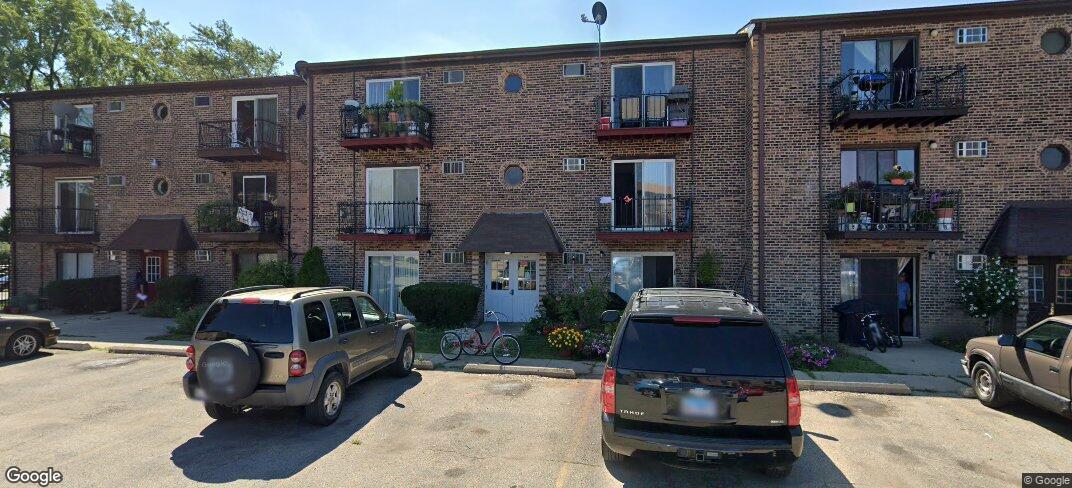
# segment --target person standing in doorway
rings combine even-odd
[[[910,320],[912,316],[911,312],[912,292],[911,287],[905,274],[900,274],[897,287],[898,303],[898,333],[903,336],[906,330],[905,325],[906,318]]]
[[[142,271],[137,271],[132,284],[132,290],[135,298],[131,306],[128,310],[128,313],[133,314],[140,304],[143,308],[146,306],[148,299],[148,283],[144,276]]]

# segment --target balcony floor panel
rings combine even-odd
[[[836,128],[863,128],[886,127],[905,127],[938,126],[968,114],[968,107],[959,108],[882,110],[870,111],[858,110],[844,111],[836,114],[832,121],[831,125]]]
[[[86,243],[97,242],[101,239],[98,233],[75,233],[69,234],[22,232],[14,232],[11,239],[16,242],[49,243]]]
[[[13,156],[12,162],[17,165],[23,165],[44,168],[91,167],[100,167],[100,162],[98,157],[88,157],[78,154],[19,154]]]
[[[430,233],[416,234],[389,234],[367,233],[340,233],[338,236],[339,240],[357,242],[390,242],[409,241],[430,240]]]
[[[260,149],[254,148],[242,147],[240,148],[198,148],[197,153],[198,157],[221,162],[245,162],[268,161],[282,161],[286,159],[286,153],[272,149]]]
[[[596,236],[597,240],[611,242],[650,241],[669,241],[688,240],[692,238],[693,234],[691,231],[597,231]]]
[[[960,240],[963,236],[963,232],[959,231],[827,231],[826,235],[828,239],[843,240]]]
[[[394,149],[430,149],[432,146],[432,142],[428,137],[421,135],[415,135],[411,136],[385,137],[357,138],[343,138],[340,142],[341,147],[356,151],[371,150]]]
[[[195,234],[196,240],[200,242],[228,242],[232,243],[255,242],[275,242],[281,239],[281,233],[257,232],[199,232]]]
[[[660,127],[646,127],[624,128],[600,129],[596,129],[596,138],[602,140],[620,138],[645,137],[682,137],[686,138],[691,137],[693,130],[693,126],[664,126]]]

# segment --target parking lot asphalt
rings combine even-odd
[[[807,434],[804,455],[787,481],[774,481],[740,467],[682,469],[652,462],[605,465],[599,453],[599,380],[467,374],[453,371],[422,371],[405,378],[374,377],[351,388],[340,420],[325,429],[306,424],[296,409],[253,411],[232,422],[214,422],[182,394],[180,380],[184,371],[183,358],[110,354],[98,351],[54,351],[23,362],[0,362],[0,464],[33,471],[53,467],[64,475],[63,486],[182,486],[199,484],[342,486],[492,486],[515,487],[574,486],[734,486],[738,485],[843,486],[1000,486],[1019,485],[1021,472],[1072,471],[1072,422],[1022,404],[998,413],[970,399],[920,396],[901,397],[829,392],[804,392],[804,427]]]

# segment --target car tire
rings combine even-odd
[[[38,352],[43,342],[39,333],[29,329],[18,331],[11,335],[5,348],[4,355],[7,359],[16,360],[29,358]]]
[[[306,420],[314,425],[326,426],[335,422],[339,416],[345,399],[345,380],[342,374],[332,370],[325,377],[314,401],[303,408]]]
[[[972,367],[972,386],[978,400],[984,405],[991,408],[997,409],[1011,402],[1013,398],[1001,385],[997,375],[993,367],[985,361],[980,360]]]
[[[771,478],[780,479],[786,478],[791,474],[793,466],[791,463],[787,465],[765,466],[762,471],[764,475]]]
[[[413,368],[415,360],[415,352],[413,342],[408,335],[403,341],[402,346],[396,359],[389,368],[389,374],[398,377],[403,377],[409,375]]]
[[[226,406],[215,402],[204,402],[204,407],[207,414],[212,418],[219,421],[231,420],[238,417],[241,413],[239,409],[235,407]]]
[[[602,456],[605,462],[610,463],[619,463],[625,461],[628,456],[618,453],[609,448],[605,441],[601,440],[601,446]]]

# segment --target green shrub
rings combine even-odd
[[[468,284],[454,283],[421,283],[405,287],[401,292],[400,297],[404,306],[412,312],[418,322],[435,327],[450,327],[464,325],[473,319],[476,313],[481,292],[480,288]]]
[[[62,310],[67,313],[88,313],[102,311],[115,311],[121,309],[121,291],[120,279],[117,275],[108,277],[66,280],[56,280],[45,286],[45,293],[51,306]]]
[[[186,309],[176,315],[174,319],[176,325],[167,327],[169,333],[175,335],[181,335],[192,336],[193,332],[202,316],[212,303],[202,303]]]
[[[703,287],[708,287],[716,285],[722,269],[722,261],[720,256],[712,251],[706,251],[700,256],[697,266],[697,285]]]
[[[200,277],[189,275],[177,275],[160,279],[156,284],[157,301],[170,303],[183,308],[193,305],[196,301],[200,286]]]
[[[237,221],[235,206],[229,201],[222,200],[218,201],[208,202],[198,206],[196,213],[199,228],[209,232],[242,232],[246,229],[245,225]]]
[[[579,324],[584,328],[595,327],[601,324],[600,317],[604,311],[612,308],[622,310],[625,306],[624,301],[609,291],[607,284],[601,281],[589,280],[588,287],[574,291],[563,291],[556,294],[548,294],[541,298],[541,303],[538,309],[539,318],[541,323],[548,322],[555,324]]]
[[[295,286],[323,287],[329,285],[329,280],[323,257],[322,250],[318,247],[314,246],[304,255],[301,266],[297,274],[295,281]]]
[[[237,278],[234,285],[237,288],[253,286],[270,285],[292,286],[293,282],[293,272],[289,263],[285,261],[272,261],[258,264],[242,272]]]
[[[143,315],[147,317],[170,318],[175,317],[190,306],[171,301],[166,301],[158,298],[149,302],[145,307]]]

